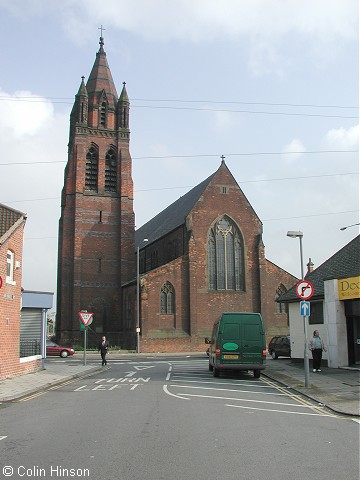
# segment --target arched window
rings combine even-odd
[[[93,146],[91,146],[88,151],[86,158],[85,186],[86,190],[97,191],[98,189],[98,153],[97,149]]]
[[[105,191],[112,192],[116,192],[117,186],[117,169],[116,154],[114,149],[110,148],[107,153],[105,159]]]
[[[245,290],[244,271],[244,255],[243,240],[240,231],[232,220],[229,217],[225,216],[215,222],[210,231],[208,239],[208,257],[209,279],[209,288],[212,290]]]
[[[276,291],[276,296],[275,300],[276,300],[285,293],[286,293],[287,290],[283,284],[280,284]],[[280,303],[276,301],[276,312],[279,313],[285,313],[287,312],[286,305],[285,303]]]
[[[173,286],[168,282],[166,282],[161,289],[160,296],[160,313],[163,314],[172,314],[174,313],[175,305],[175,295]]]

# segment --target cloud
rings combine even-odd
[[[323,144],[328,147],[334,148],[345,149],[354,149],[358,148],[359,144],[359,136],[360,130],[358,125],[346,129],[342,127],[337,129],[332,129],[328,131],[325,135],[323,139]]]
[[[129,1],[107,0],[105,5],[97,0],[64,0],[60,2],[50,2],[46,0],[27,0],[25,9],[23,0],[0,1],[0,7],[8,10],[12,15],[21,17],[39,15],[50,12],[61,16],[65,25],[69,21],[74,25],[82,26],[89,23],[98,26],[102,21],[107,28],[115,27],[148,37],[166,41],[172,38],[180,38],[187,41],[212,40],[221,37],[247,35],[260,38],[278,37],[296,32],[301,35],[312,35],[331,42],[333,38],[357,39],[358,25],[358,0],[288,0],[271,0],[225,0],[221,2],[217,0],[135,0]],[[76,29],[71,32],[76,35]]]
[[[105,6],[97,0],[63,0],[59,2],[49,2],[49,0],[27,0],[25,8],[23,0],[0,0],[0,7],[25,22],[36,16],[43,17],[48,14],[60,22],[66,34],[75,43],[82,46],[93,40],[94,33],[101,23],[105,26],[105,38],[107,47],[111,46],[111,41],[116,35],[110,33],[117,30],[130,33],[147,40],[164,43],[175,40],[185,44],[202,43],[217,44],[228,40],[239,43],[239,48],[245,48],[248,55],[248,67],[254,76],[275,75],[282,78],[289,63],[296,63],[299,52],[312,56],[317,65],[321,62],[334,61],[349,41],[358,41],[358,0],[225,0],[221,2],[217,0],[106,0]],[[292,57],[288,56],[288,51],[292,51]]]
[[[299,139],[295,138],[288,144],[284,146],[282,151],[289,154],[285,155],[284,156],[285,160],[289,163],[299,162],[298,161],[303,155],[301,153],[306,152],[306,148],[303,143]],[[296,152],[297,153],[292,153],[292,152]]]
[[[5,138],[10,134],[15,138],[19,138],[28,135],[35,135],[49,120],[54,114],[54,109],[52,103],[48,101],[44,98],[26,91],[18,91],[13,94],[9,94],[0,90],[0,128],[3,132],[7,132]]]

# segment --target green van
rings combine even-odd
[[[260,313],[232,312],[227,313],[223,313],[220,318],[214,325],[211,339],[205,337],[205,343],[210,344],[208,352],[209,356],[209,370],[213,371],[213,376],[218,377],[222,370],[253,370],[255,378],[259,378],[261,370],[265,368],[266,360],[266,342],[263,321]]]

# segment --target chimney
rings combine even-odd
[[[307,271],[306,276],[310,274],[314,269],[314,265],[312,261],[311,262],[311,258],[309,258],[309,262],[307,264]]]

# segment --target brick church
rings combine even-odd
[[[81,309],[94,312],[94,319],[89,329],[89,344],[95,344],[101,335],[106,335],[112,345],[132,349],[136,343],[136,327],[139,321],[141,329],[141,351],[148,352],[198,351],[205,350],[204,337],[210,335],[213,323],[223,311],[244,311],[261,312],[265,322],[267,337],[288,333],[288,315],[284,305],[276,302],[277,298],[296,283],[297,279],[265,258],[261,221],[231,173],[223,159],[215,172],[136,231],[133,204],[132,162],[129,146],[130,137],[129,120],[130,105],[125,83],[119,97],[114,84],[101,37],[99,50],[86,85],[83,77],[71,111],[68,156],[64,177],[59,227],[58,274],[56,335],[58,342],[76,344],[83,343],[78,314]]]

